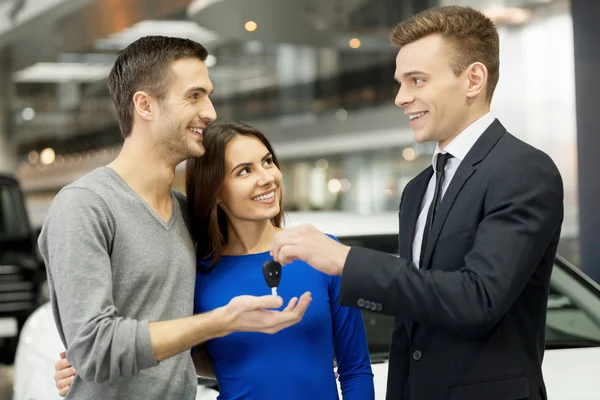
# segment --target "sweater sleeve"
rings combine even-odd
[[[373,377],[366,334],[363,323],[361,310],[339,304],[341,276],[329,277],[329,289],[333,328],[334,350],[338,366],[339,380],[344,400],[373,400],[375,395]]]
[[[110,252],[114,228],[104,202],[89,189],[69,188],[60,192],[53,202],[39,239],[39,247],[47,267],[54,309],[58,311],[55,319],[67,351],[67,358],[83,380],[99,382],[113,382],[122,377],[129,377],[144,369],[157,365],[150,339],[148,321],[139,321],[119,316],[113,300]]]

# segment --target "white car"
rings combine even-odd
[[[549,400],[600,400],[600,379],[596,376],[600,359],[600,287],[578,269],[557,256],[551,279],[551,289],[548,305],[546,337],[547,341],[543,370]],[[15,360],[14,383],[14,400],[60,400],[53,378],[55,363],[60,352],[64,350],[55,327],[49,304],[45,304],[31,315],[22,330]],[[397,212],[374,215],[359,215],[340,212],[316,212],[312,213],[288,213],[287,227],[308,222],[327,233],[333,234],[346,244],[363,246],[397,255],[397,241],[398,223]],[[363,310],[363,316],[371,353],[377,400],[385,400],[387,372],[387,354],[393,318]],[[196,400],[215,400],[218,395],[218,387],[215,381],[200,379]]]

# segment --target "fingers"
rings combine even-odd
[[[282,254],[282,248],[293,245],[297,243],[298,237],[297,239],[299,227],[295,227],[290,229],[282,230],[276,234],[273,240],[273,244],[271,252],[273,259],[283,265],[284,265],[292,261],[294,261],[288,257],[286,259],[286,254]]]
[[[239,296],[243,299],[244,307],[244,311],[258,310],[263,309],[276,309],[280,308],[283,304],[283,300],[280,296],[266,295],[264,296]]]
[[[298,258],[297,253],[298,246],[289,244],[280,247],[277,255],[278,259],[274,260],[278,262],[283,266],[289,264]]]
[[[299,320],[302,318],[312,300],[312,294],[309,292],[305,292],[300,298],[297,305],[296,306],[293,311],[298,314],[299,314]]]
[[[60,353],[59,357],[62,359],[66,358],[66,351],[65,353],[64,351]]]
[[[70,383],[69,385],[64,387],[60,389],[59,390],[59,394],[61,397],[65,397],[67,394],[70,387]]]
[[[75,369],[71,367],[67,367],[67,368],[59,370],[55,373],[55,381],[57,381],[65,379],[76,375],[76,371]]]
[[[55,370],[57,371],[61,371],[67,369],[72,366],[66,358],[62,358],[55,363]]]
[[[294,297],[289,301],[288,306],[282,311],[290,311],[294,308],[298,301],[298,298]]]
[[[57,381],[56,386],[58,390],[59,388],[59,393],[62,397],[66,396],[67,393],[74,380],[75,376],[71,376],[71,377]]]
[[[301,321],[312,299],[310,292],[305,292],[297,302],[295,298],[291,299],[287,307],[282,312],[273,311],[272,313],[273,320],[272,325],[268,332],[275,333],[285,328],[293,325]]]

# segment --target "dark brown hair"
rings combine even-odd
[[[470,7],[460,6],[442,6],[425,10],[398,24],[393,31],[391,37],[392,44],[401,47],[414,42],[429,35],[437,34],[441,35],[454,51],[451,61],[451,65],[456,76],[460,75],[469,65],[475,62],[480,62],[485,65],[488,71],[488,76],[486,97],[490,102],[499,78],[499,35],[493,22],[482,13]]]
[[[116,109],[117,117],[122,136],[126,138],[130,135],[133,125],[133,114],[134,110],[133,95],[138,91],[142,90],[161,101],[166,95],[169,83],[170,75],[169,67],[175,61],[186,58],[196,58],[202,61],[206,60],[208,54],[206,49],[200,44],[189,39],[161,36],[145,36],[135,41],[119,52],[114,65],[108,77],[108,88]]]
[[[197,249],[197,256],[199,260],[211,258],[211,267],[214,267],[222,255],[224,245],[227,241],[227,217],[223,210],[217,205],[217,199],[225,178],[225,152],[227,144],[233,139],[240,135],[254,137],[261,141],[272,155],[274,164],[279,168],[279,162],[269,141],[261,132],[249,126],[239,122],[233,121],[229,122],[211,122],[203,132],[203,145],[206,153],[201,157],[188,159],[186,167],[186,190],[192,237],[196,243]],[[280,211],[271,221],[275,227],[281,227],[283,219],[282,195],[279,201]]]

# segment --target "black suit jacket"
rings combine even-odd
[[[407,185],[402,195],[399,216],[399,257],[352,246],[342,276],[340,303],[397,317],[391,339],[387,399],[420,400],[484,400],[546,399],[541,367],[545,344],[545,321],[551,271],[558,244],[563,216],[563,184],[556,166],[547,155],[510,135],[496,119],[479,139],[461,163],[441,201],[428,241],[422,269],[417,269],[411,261],[415,227],[424,194],[433,171],[430,166]]]

